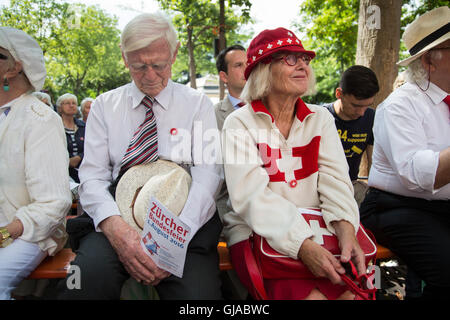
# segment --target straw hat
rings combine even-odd
[[[302,52],[308,55],[313,59],[315,56],[315,52],[311,51],[305,50],[301,42],[292,31],[281,27],[276,29],[266,29],[259,33],[251,42],[247,51],[247,66],[244,75],[247,80],[254,67],[260,62],[267,61],[270,56],[279,51]]]
[[[402,39],[411,56],[397,63],[397,65],[406,66],[413,61],[432,48],[442,43],[450,38],[450,7],[444,6],[432,10],[415,19],[412,23],[407,26],[403,35]]]
[[[151,163],[134,166],[126,171],[118,183],[116,191],[116,202],[124,220],[139,232],[143,231],[144,222],[150,206],[150,200],[152,196],[156,198],[168,209],[173,213],[178,216],[181,212],[187,199],[191,182],[191,176],[181,167],[173,162],[160,159]]]

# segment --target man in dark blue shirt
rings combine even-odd
[[[360,65],[356,65],[345,70],[342,76],[338,87],[335,93],[337,100],[333,103],[324,105],[334,116],[337,129],[342,143],[349,167],[349,173],[355,189],[355,198],[359,205],[364,198],[367,188],[367,184],[358,180],[358,173],[363,153],[367,151],[368,167],[370,170],[373,146],[373,135],[372,130],[375,112],[371,107],[374,101],[376,94],[379,90],[378,80],[374,72],[370,69]]]

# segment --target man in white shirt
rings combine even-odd
[[[440,7],[424,14],[407,27],[402,38],[411,56],[397,64],[409,67],[406,71],[407,82],[391,94],[377,109],[373,128],[375,140],[371,171],[369,177],[370,190],[361,206],[360,212],[362,224],[373,231],[379,243],[388,247],[395,253],[426,283],[422,297],[432,299],[450,299],[450,293],[450,230],[450,44],[450,7]]]
[[[86,130],[85,156],[79,171],[80,181],[79,193],[82,207],[92,219],[92,230],[72,243],[78,246],[76,258],[72,264],[77,265],[81,272],[81,289],[69,289],[61,281],[59,299],[119,299],[122,283],[131,276],[143,284],[156,286],[160,299],[221,299],[217,251],[216,247],[222,226],[217,214],[214,200],[223,178],[222,168],[220,164],[220,144],[212,102],[203,93],[170,81],[171,71],[179,46],[173,25],[162,14],[142,14],[129,22],[122,33],[121,42],[122,55],[133,81],[123,86],[100,95],[92,105]],[[112,183],[118,180],[122,160],[134,134],[146,117],[146,108],[141,102],[146,95],[154,102],[152,107],[157,129],[157,154],[159,158],[176,162],[188,169],[192,177],[192,182],[186,203],[179,217],[190,227],[193,235],[188,247],[183,278],[178,278],[159,268],[145,253],[140,244],[140,235],[122,219],[117,205],[109,191]],[[211,139],[216,133],[217,139]]]

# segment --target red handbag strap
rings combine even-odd
[[[249,276],[254,289],[254,298],[258,300],[267,300],[268,298],[264,286],[263,278],[260,269],[257,264],[254,255],[252,248],[252,238],[249,238],[245,243],[243,247],[244,249],[244,257]]]
[[[352,271],[348,271],[349,275],[345,274],[341,275],[341,279],[345,282],[349,289],[356,295],[365,300],[375,300],[376,289],[373,285],[372,280],[373,280],[374,270],[369,274],[367,274],[360,276],[358,275],[355,267],[351,261],[348,261]],[[353,278],[354,280],[350,279]]]

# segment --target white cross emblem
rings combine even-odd
[[[288,32],[288,35],[292,37],[294,35],[290,32]]]
[[[300,44],[298,43],[300,43],[298,39],[296,39],[296,43]]]
[[[293,42],[291,41],[293,40],[289,39],[286,41],[290,44]]]
[[[282,40],[278,40],[277,43],[279,45],[280,45],[284,42]]]
[[[276,160],[276,163],[280,171],[284,173],[285,175],[285,181],[289,182],[293,180],[297,180],[295,178],[294,170],[302,169],[302,158],[300,157],[293,157],[292,154],[292,149],[288,149],[290,150],[281,150],[281,158]]]
[[[310,220],[309,222],[310,226],[313,231],[315,236],[314,235],[313,241],[320,245],[323,245],[324,243],[324,236],[332,236],[334,235],[325,228],[322,228],[317,220]]]
[[[263,51],[261,48],[258,52],[260,56],[263,52]]]
[[[252,58],[254,62],[256,60],[256,56],[254,56]]]
[[[273,46],[274,45],[270,44],[267,46],[267,49],[271,49]]]

